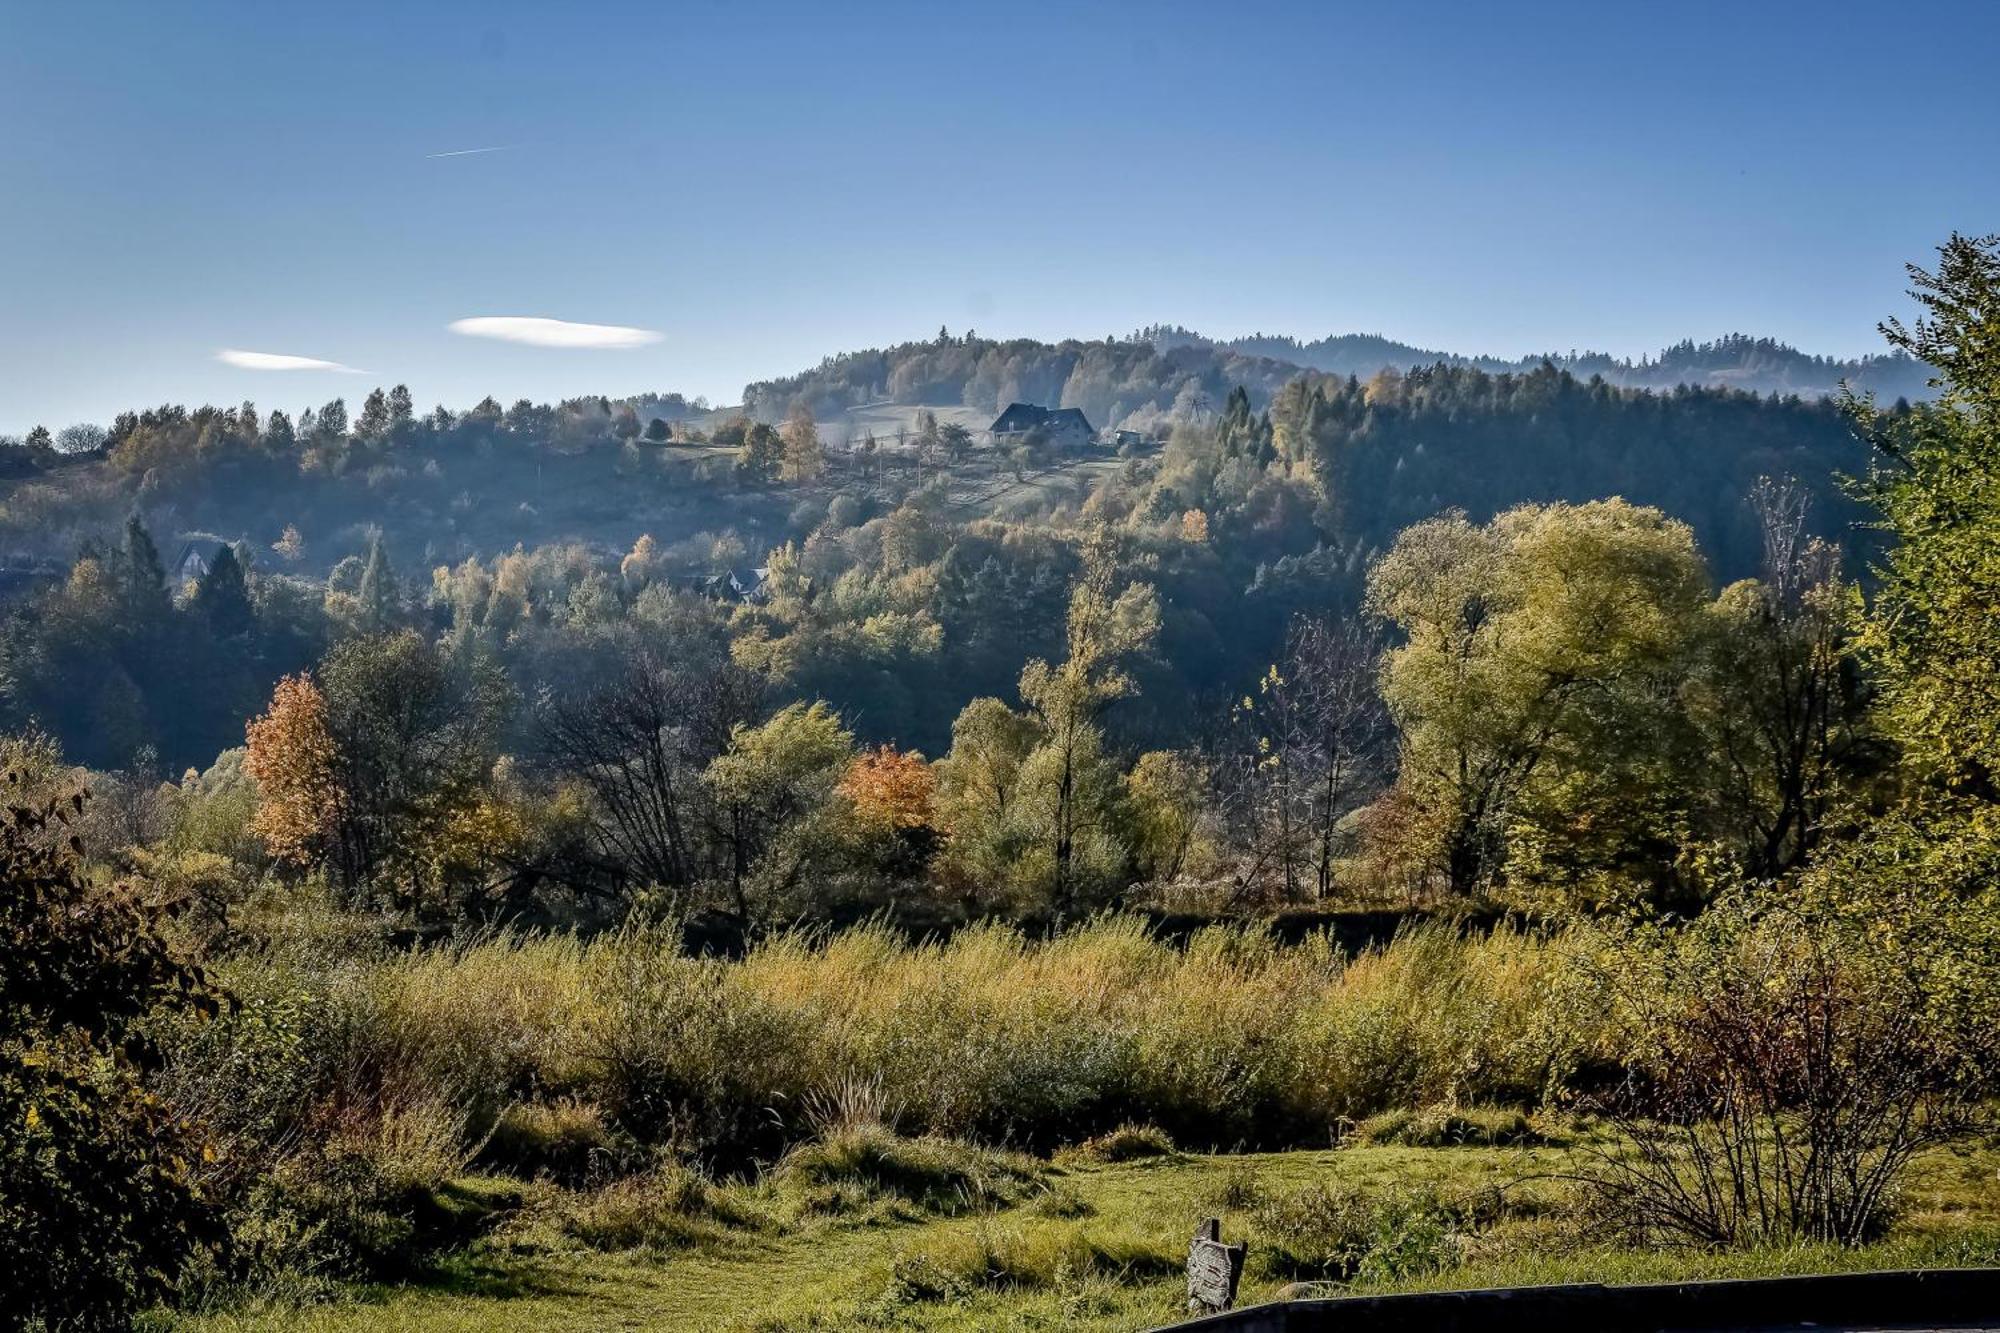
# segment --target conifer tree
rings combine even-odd
[[[255,617],[243,568],[232,546],[224,545],[214,562],[202,576],[196,587],[194,604],[215,638],[227,640],[248,634],[255,627]]]
[[[386,396],[381,388],[377,387],[367,396],[355,423],[355,435],[367,440],[378,441],[386,437],[389,426],[389,413]]]
[[[381,633],[392,627],[399,618],[400,599],[394,573],[379,534],[371,544],[366,566],[357,593],[362,627],[369,633]]]
[[[164,619],[172,609],[171,595],[167,587],[164,566],[156,546],[141,518],[135,513],[128,518],[124,540],[115,561],[120,598],[125,612],[127,627],[132,629]]]

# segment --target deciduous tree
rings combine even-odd
[[[302,674],[281,679],[264,714],[248,725],[244,768],[258,782],[259,802],[251,824],[274,859],[299,867],[317,864],[331,849],[345,804],[334,738],[328,726],[325,699],[310,677]]]

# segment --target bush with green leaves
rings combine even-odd
[[[1274,1274],[1297,1279],[1376,1281],[1405,1279],[1439,1271],[1458,1261],[1457,1237],[1477,1220],[1464,1205],[1455,1205],[1424,1188],[1372,1193],[1327,1181],[1263,1199],[1254,1209],[1259,1265]]]
[[[2000,1045],[1990,1021],[1996,978],[1991,927],[1950,930],[1967,912],[1945,907],[1924,926],[1908,917],[1895,895],[1877,890],[1850,899],[1837,862],[1800,884],[1733,895],[1684,927],[1639,929],[1616,939],[1607,954],[1605,989],[1624,1028],[1628,1081],[1606,1101],[1623,1132],[1617,1146],[1597,1152],[1589,1180],[1608,1219],[1641,1242],[1726,1246],[1826,1243],[1857,1245],[1879,1238],[1897,1209],[1899,1191],[1919,1153],[1992,1125],[1988,1103]]]
[[[223,1243],[218,1213],[199,1186],[199,1164],[212,1150],[146,1086],[159,1061],[143,1022],[160,1007],[213,1015],[220,1001],[201,971],[173,956],[162,937],[165,913],[130,884],[101,889],[84,879],[67,825],[85,806],[80,794],[61,806],[51,800],[16,806],[0,820],[0,1126],[0,1254],[0,1309],[28,1323],[62,1328],[115,1325],[170,1292],[187,1264]]]

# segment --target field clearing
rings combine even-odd
[[[551,1333],[612,1328],[716,1330],[726,1333],[783,1333],[856,1328],[1139,1331],[1183,1317],[1179,1258],[1200,1218],[1221,1215],[1226,1239],[1241,1239],[1254,1225],[1249,1200],[1330,1181],[1370,1190],[1400,1188],[1539,1190],[1578,1162],[1571,1149],[1352,1147],[1319,1152],[1176,1156],[1116,1164],[1058,1166],[1043,1198],[992,1213],[928,1220],[818,1218],[776,1234],[735,1234],[680,1250],[607,1253],[552,1246],[507,1230],[448,1260],[420,1284],[356,1289],[341,1302],[302,1309],[277,1307],[182,1318],[171,1326],[189,1333],[261,1333],[265,1330]],[[1436,1289],[1576,1281],[1620,1282],[1993,1263],[2000,1260],[2000,1153],[1984,1144],[1931,1154],[1914,1182],[1902,1221],[1887,1240],[1856,1251],[1817,1247],[1724,1254],[1619,1249],[1524,1218],[1474,1237],[1458,1265],[1416,1277],[1351,1284],[1352,1291]],[[1046,1251],[1131,1257],[1129,1264],[1057,1265],[1046,1282],[983,1282],[942,1295],[913,1292],[908,1274],[969,1248],[974,1252]],[[1260,1265],[1255,1237],[1242,1303],[1272,1299],[1288,1284]]]
[[[871,430],[882,446],[893,445],[898,429],[913,437],[918,433],[918,417],[926,410],[934,413],[940,425],[959,424],[973,432],[977,443],[984,444],[986,431],[996,415],[981,409],[958,406],[935,407],[879,402],[851,408],[841,415],[818,423],[821,439],[830,448],[842,448],[859,443]]]

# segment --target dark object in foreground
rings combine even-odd
[[[1226,1245],[1220,1242],[1220,1220],[1210,1217],[1201,1224],[1191,1242],[1187,1264],[1188,1309],[1191,1313],[1212,1314],[1229,1310],[1234,1304],[1247,1251],[1244,1243]]]
[[[1585,1284],[1368,1297],[1290,1299],[1190,1320],[1171,1328],[1206,1333],[1496,1333],[1717,1333],[1723,1330],[1853,1329],[1895,1326],[1937,1329],[2000,1329],[2000,1269],[1954,1269],[1623,1286]]]

